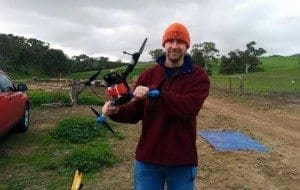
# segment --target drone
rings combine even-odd
[[[98,71],[87,80],[85,81],[75,82],[71,85],[77,85],[84,84],[84,87],[78,91],[78,94],[81,93],[86,86],[98,86],[106,88],[107,94],[112,101],[112,105],[116,106],[124,104],[130,101],[134,97],[127,82],[127,78],[130,72],[131,73],[138,62],[139,58],[143,52],[145,46],[148,38],[145,38],[138,52],[132,54],[125,51],[123,51],[124,54],[131,55],[131,61],[128,65],[124,72],[120,72],[120,73],[112,69],[111,72],[103,76],[103,81],[96,80],[101,71]],[[115,133],[113,130],[105,120],[105,115],[98,112],[92,107],[91,108],[92,112],[96,115],[96,122],[101,124],[113,133]],[[148,97],[155,98],[159,96],[159,91],[154,89],[148,92]]]

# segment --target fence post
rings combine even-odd
[[[216,89],[216,77],[212,77],[213,81],[213,89]]]
[[[79,84],[77,84],[78,82],[78,80],[74,79],[73,78],[72,83],[73,83],[71,87],[71,92],[70,94],[72,103],[76,105],[77,103],[79,92]]]
[[[240,95],[243,95],[244,93],[244,83],[243,76],[239,76],[240,82]]]
[[[229,92],[231,95],[232,89],[232,77],[230,75],[229,80]]]

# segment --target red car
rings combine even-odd
[[[29,125],[29,102],[28,97],[25,92],[27,90],[27,86],[24,84],[18,84],[16,87],[8,76],[4,71],[0,70],[0,136],[5,134],[13,128],[20,132],[24,132],[28,129]]]

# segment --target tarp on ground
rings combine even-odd
[[[224,131],[198,131],[198,135],[199,135],[211,144],[216,150],[221,151],[233,151],[242,150],[251,151],[268,152],[268,148],[259,142],[247,136],[240,132],[236,131],[226,130],[222,130]]]

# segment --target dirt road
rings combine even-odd
[[[296,102],[291,103],[278,101],[272,101],[264,99],[254,99],[246,104],[234,101],[230,98],[222,97],[214,95],[209,97],[205,103],[198,119],[198,130],[223,129],[227,129],[238,130],[252,137],[266,145],[271,150],[267,153],[251,152],[240,151],[234,152],[218,152],[211,147],[206,141],[199,137],[197,140],[200,170],[197,179],[196,189],[268,189],[272,190],[279,189],[300,189],[300,178],[299,174],[300,166],[300,105]],[[112,168],[107,168],[100,172],[96,176],[92,181],[85,185],[87,189],[132,189],[132,167],[134,156],[135,147],[137,143],[140,131],[139,123],[138,126],[132,125],[123,125],[117,130],[124,132],[125,139],[122,141],[114,142],[115,152],[122,161]]]

